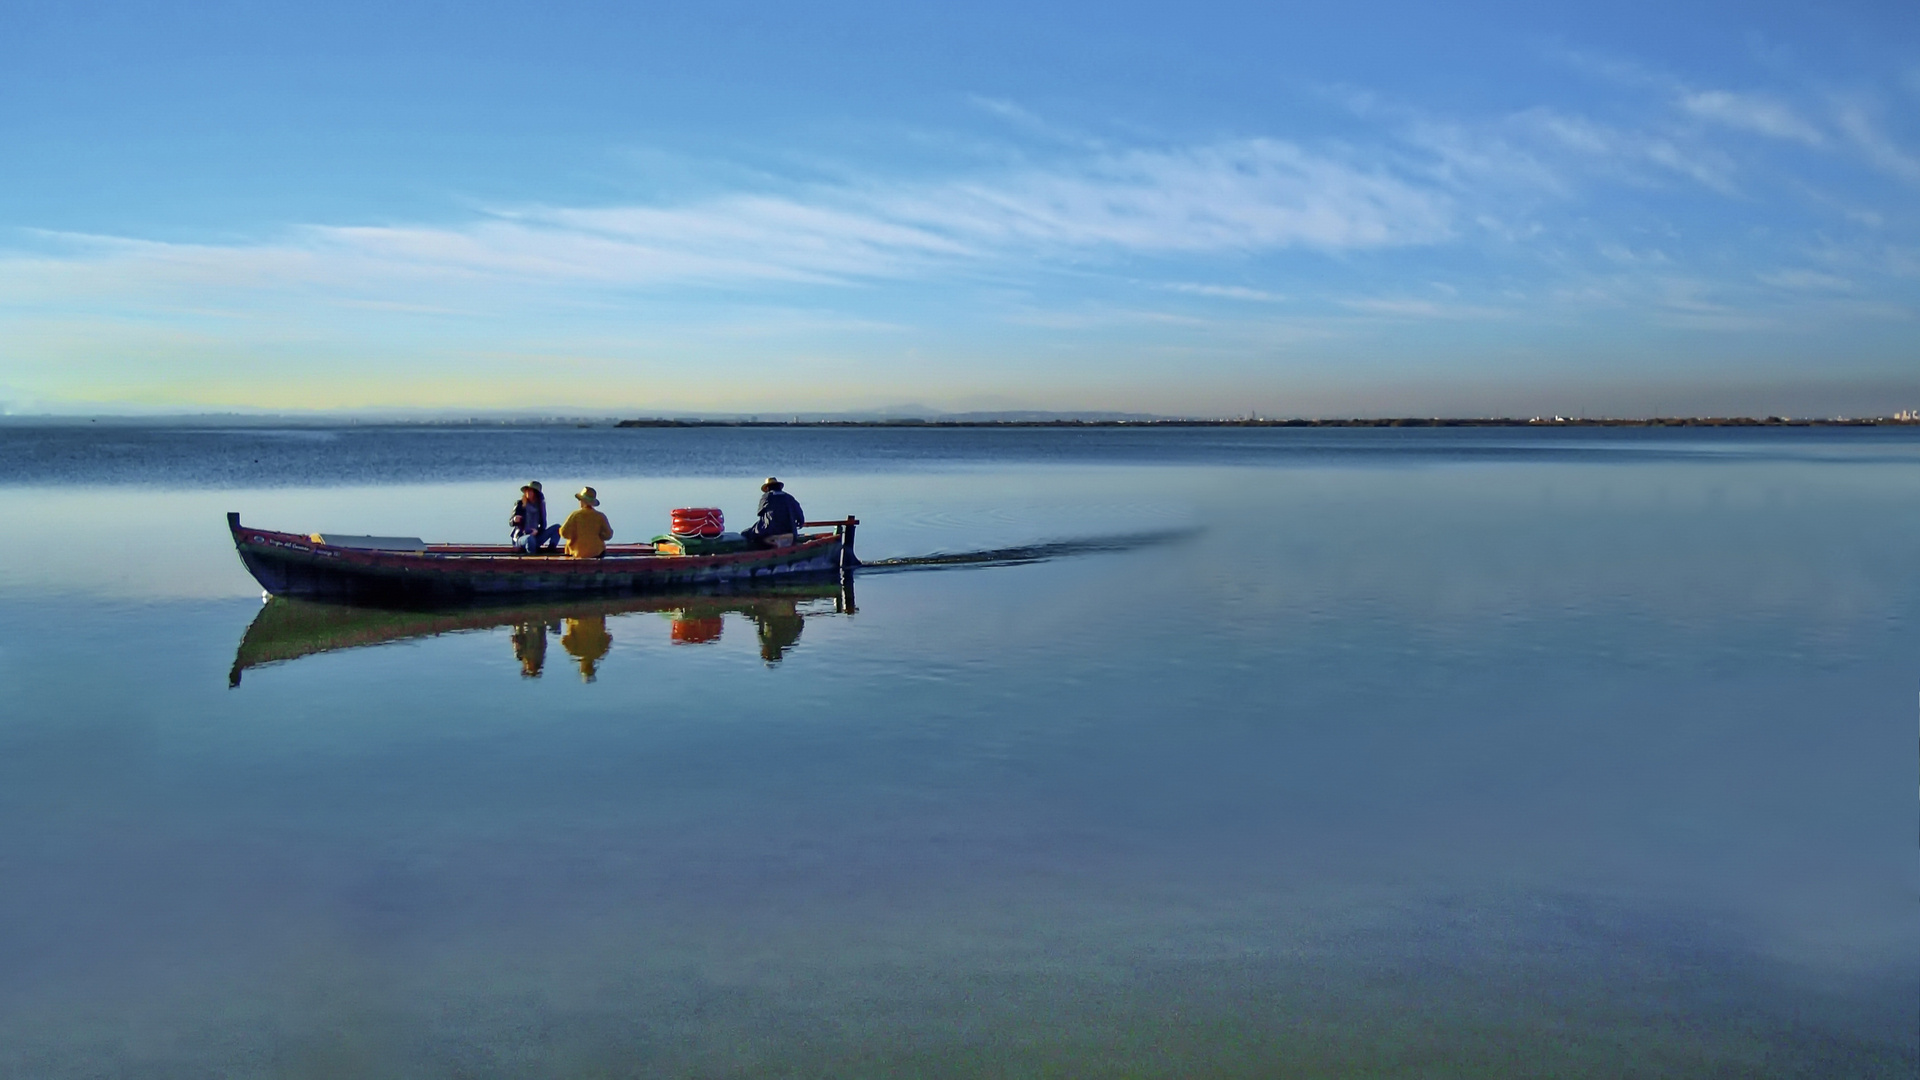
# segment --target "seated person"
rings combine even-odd
[[[595,508],[599,505],[595,488],[584,487],[575,496],[580,505],[560,527],[559,535],[565,541],[567,554],[574,558],[597,558],[603,556],[607,541],[612,538],[613,532],[607,518]]]
[[[785,546],[794,542],[805,520],[804,512],[795,498],[784,491],[784,484],[776,478],[768,477],[761,487],[762,495],[758,505],[756,522],[741,531],[742,539],[757,548]]]
[[[543,546],[553,550],[559,545],[559,527],[547,524],[546,506],[540,482],[532,480],[521,489],[521,498],[514,505],[509,518],[511,545],[530,555]]]

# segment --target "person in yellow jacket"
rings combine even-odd
[[[598,558],[604,554],[606,542],[614,536],[609,521],[596,507],[600,504],[595,489],[591,487],[584,487],[575,496],[580,505],[560,527],[560,536],[565,542],[567,556],[575,558]]]

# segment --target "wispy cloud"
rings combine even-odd
[[[1379,167],[1361,167],[1275,140],[1250,139],[1190,147],[1090,155],[1052,165],[920,184],[871,179],[834,186],[813,185],[778,195],[739,195],[669,206],[521,207],[495,210],[464,226],[327,226],[296,229],[274,242],[251,245],[194,245],[82,236],[42,236],[64,250],[0,258],[0,273],[16,303],[36,297],[224,286],[240,289],[332,283],[353,294],[407,280],[456,289],[532,282],[622,289],[670,285],[843,284],[923,276],[966,264],[1178,254],[1248,254],[1296,247],[1328,252],[1437,242],[1451,236],[1453,208],[1448,195]]]
[[[1098,150],[1104,146],[1103,141],[1081,132],[1061,126],[1011,100],[976,94],[969,97],[968,102],[976,108],[1000,120],[1016,131],[1045,140],[1086,149]]]
[[[1431,175],[1457,189],[1484,190],[1489,183],[1504,189],[1523,188],[1539,189],[1561,197],[1571,194],[1571,185],[1535,148],[1518,145],[1506,132],[1422,117],[1407,123],[1401,135],[1409,144],[1432,156]]]
[[[1731,302],[1722,295],[1725,291],[1714,282],[1681,277],[1669,277],[1648,283],[1651,288],[1651,301],[1659,313],[1659,321],[1671,326],[1710,331],[1754,331],[1779,326],[1780,320],[1774,313]]]
[[[1036,170],[984,181],[962,181],[928,189],[877,193],[874,204],[885,217],[984,243],[1167,252],[1242,251],[1298,247],[1334,250],[1428,243],[1451,235],[1452,202],[1443,194],[1378,168],[1362,168],[1273,139],[1247,139],[1171,151],[1139,150],[1097,157],[1073,169]]]
[[[1282,302],[1288,299],[1284,294],[1241,286],[1178,282],[1161,285],[1167,290],[1196,295],[1251,302],[1266,303]]]
[[[1636,170],[1648,164],[1691,179],[1708,188],[1728,195],[1737,191],[1732,179],[1735,167],[1725,154],[1711,147],[1683,145],[1666,136],[1622,129],[1543,107],[1520,114],[1515,122],[1533,129],[1562,148],[1586,156],[1592,163],[1617,169],[1624,175],[1634,178]]]
[[[1339,299],[1340,306],[1367,314],[1403,318],[1463,320],[1495,319],[1511,317],[1511,312],[1498,308],[1479,305],[1442,302],[1419,298],[1389,297]]]
[[[1190,329],[1203,329],[1211,326],[1213,321],[1189,314],[1152,309],[1097,305],[1074,310],[1029,309],[1012,312],[1004,317],[1004,321],[1010,324],[1055,330],[1082,331],[1117,327],[1174,326]]]
[[[1853,288],[1853,284],[1849,279],[1836,275],[1801,269],[1788,269],[1759,274],[1756,278],[1763,283],[1779,288],[1799,291],[1806,290],[1829,292],[1846,291]]]
[[[1629,88],[1670,88],[1677,82],[1670,76],[1636,61],[1611,54],[1562,47],[1546,49],[1546,55],[1572,69],[1616,85]]]
[[[1691,116],[1775,138],[1796,141],[1812,146],[1820,146],[1826,141],[1820,131],[1787,105],[1764,95],[1735,93],[1724,91],[1703,91],[1683,94],[1680,99],[1681,108]]]
[[[1836,121],[1872,164],[1883,171],[1909,182],[1920,183],[1920,158],[1901,147],[1879,130],[1867,108],[1856,101],[1840,104],[1836,112]]]
[[[1683,148],[1667,140],[1655,138],[1646,142],[1640,148],[1641,153],[1651,162],[1691,178],[1700,184],[1723,194],[1737,194],[1737,189],[1731,177],[1735,167],[1724,154],[1709,150]]]
[[[1002,119],[1022,127],[1051,132],[1054,127],[1037,114],[1010,100],[975,94],[968,97],[968,101],[976,107]]]
[[[1657,248],[1636,250],[1627,245],[1615,242],[1599,244],[1598,253],[1610,262],[1626,265],[1666,265],[1672,261],[1664,252]]]
[[[1838,96],[1803,83],[1799,94],[1831,102],[1831,109],[1812,109],[1831,124],[1829,128],[1776,93],[1699,88],[1669,74],[1628,61],[1566,51],[1557,57],[1572,67],[1623,88],[1649,91],[1668,96],[1684,117],[1820,149],[1834,149],[1837,144],[1849,144],[1876,169],[1911,183],[1920,183],[1920,153],[1904,147],[1882,130],[1874,114],[1882,106],[1875,94],[1865,91]],[[1734,193],[1731,158],[1670,131],[1645,141],[1640,153],[1649,160],[1689,176],[1714,189]],[[1593,153],[1619,153],[1620,145],[1599,129],[1562,122],[1543,125],[1566,144]],[[1894,91],[1920,92],[1920,69],[1911,68],[1893,75]]]

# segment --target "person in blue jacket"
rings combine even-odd
[[[776,478],[768,477],[761,487],[762,495],[758,505],[756,522],[741,531],[741,537],[754,547],[762,548],[787,545],[793,542],[805,521],[804,512],[795,498],[784,491],[784,484]]]
[[[521,489],[521,499],[515,503],[509,519],[511,545],[529,554],[535,553],[540,547],[557,548],[559,541],[559,526],[547,524],[546,506],[540,482],[531,481]]]

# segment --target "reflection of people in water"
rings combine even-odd
[[[516,624],[511,636],[515,658],[521,663],[522,678],[537,678],[541,676],[547,649],[547,626],[543,622]]]
[[[778,665],[799,642],[805,620],[828,613],[823,604],[833,597],[832,613],[851,614],[855,610],[850,582],[829,583],[791,581],[743,593],[691,591],[686,595],[572,600],[561,602],[493,604],[411,611],[321,603],[277,597],[264,605],[245,632],[229,672],[229,684],[237,686],[243,674],[254,668],[347,649],[484,629],[493,640],[504,630],[520,673],[527,678],[543,678],[553,635],[560,635],[564,650],[590,682],[596,678],[599,663],[612,651],[608,620],[645,611],[673,616],[672,641],[683,645],[718,640],[725,625],[741,618],[751,621],[764,662]]]
[[[796,644],[800,636],[804,621],[792,599],[771,602],[749,611],[757,626],[762,659],[769,664],[778,664],[782,659],[785,651]]]
[[[578,661],[583,682],[594,682],[597,676],[597,664],[610,651],[611,641],[604,614],[565,619],[565,628],[561,638],[562,647]]]

